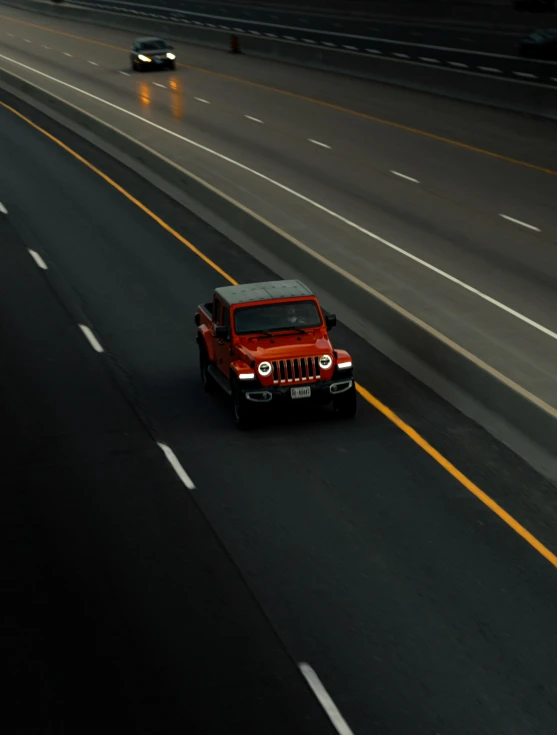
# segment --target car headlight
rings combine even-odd
[[[264,361],[259,364],[258,369],[259,374],[264,377],[269,376],[272,370],[272,366],[270,362]]]
[[[172,53],[167,53],[166,55],[168,59],[173,60],[177,59],[176,58],[176,56]]]
[[[139,60],[143,62],[149,62],[153,61],[148,57],[140,54],[138,57]]]
[[[332,356],[328,355],[322,355],[319,359],[319,363],[320,367],[326,370],[330,368],[333,362]]]

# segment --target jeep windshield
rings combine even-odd
[[[322,321],[320,313],[315,302],[310,300],[291,302],[278,302],[266,305],[248,306],[243,306],[235,310],[234,323],[236,335],[256,334],[268,335],[273,332],[290,330],[301,331],[322,326]]]

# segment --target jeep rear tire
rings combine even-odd
[[[347,391],[338,395],[333,398],[333,409],[338,419],[350,419],[355,417],[357,409],[357,393],[354,383],[351,388]]]
[[[215,387],[215,383],[208,370],[210,363],[206,347],[202,342],[199,346],[199,360],[201,381],[205,392],[212,393]]]
[[[253,423],[253,409],[245,397],[241,393],[237,379],[233,378],[231,383],[232,389],[232,396],[234,416],[236,427],[241,430],[246,430],[252,427]]]

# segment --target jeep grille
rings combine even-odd
[[[300,382],[309,382],[319,380],[321,376],[318,356],[301,358],[272,361],[273,383],[276,384]]]

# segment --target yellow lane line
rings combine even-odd
[[[232,81],[286,96],[370,121],[376,123],[417,135],[446,144],[516,165],[547,174],[557,176],[557,171],[481,148],[475,146],[409,126],[321,100],[279,88],[196,66],[178,63],[179,66]],[[130,50],[70,33],[16,19],[9,16],[0,15],[0,19],[6,20],[89,43],[125,52]]]
[[[232,284],[237,286],[237,282],[214,262],[174,229],[112,179],[57,138],[39,126],[10,106],[0,101],[0,105],[14,114],[62,148],[103,179],[136,206],[155,221],[155,222],[189,249],[202,260]]]
[[[414,429],[360,384],[356,384],[357,390],[363,399],[377,410],[434,460],[440,466],[487,507],[550,563],[557,569],[557,556],[553,553],[537,539],[523,526],[433,447]],[[0,101],[0,105],[15,115],[52,141],[94,172],[184,245],[230,283],[236,285],[237,281],[174,229],[112,179],[56,137],[10,106]]]

